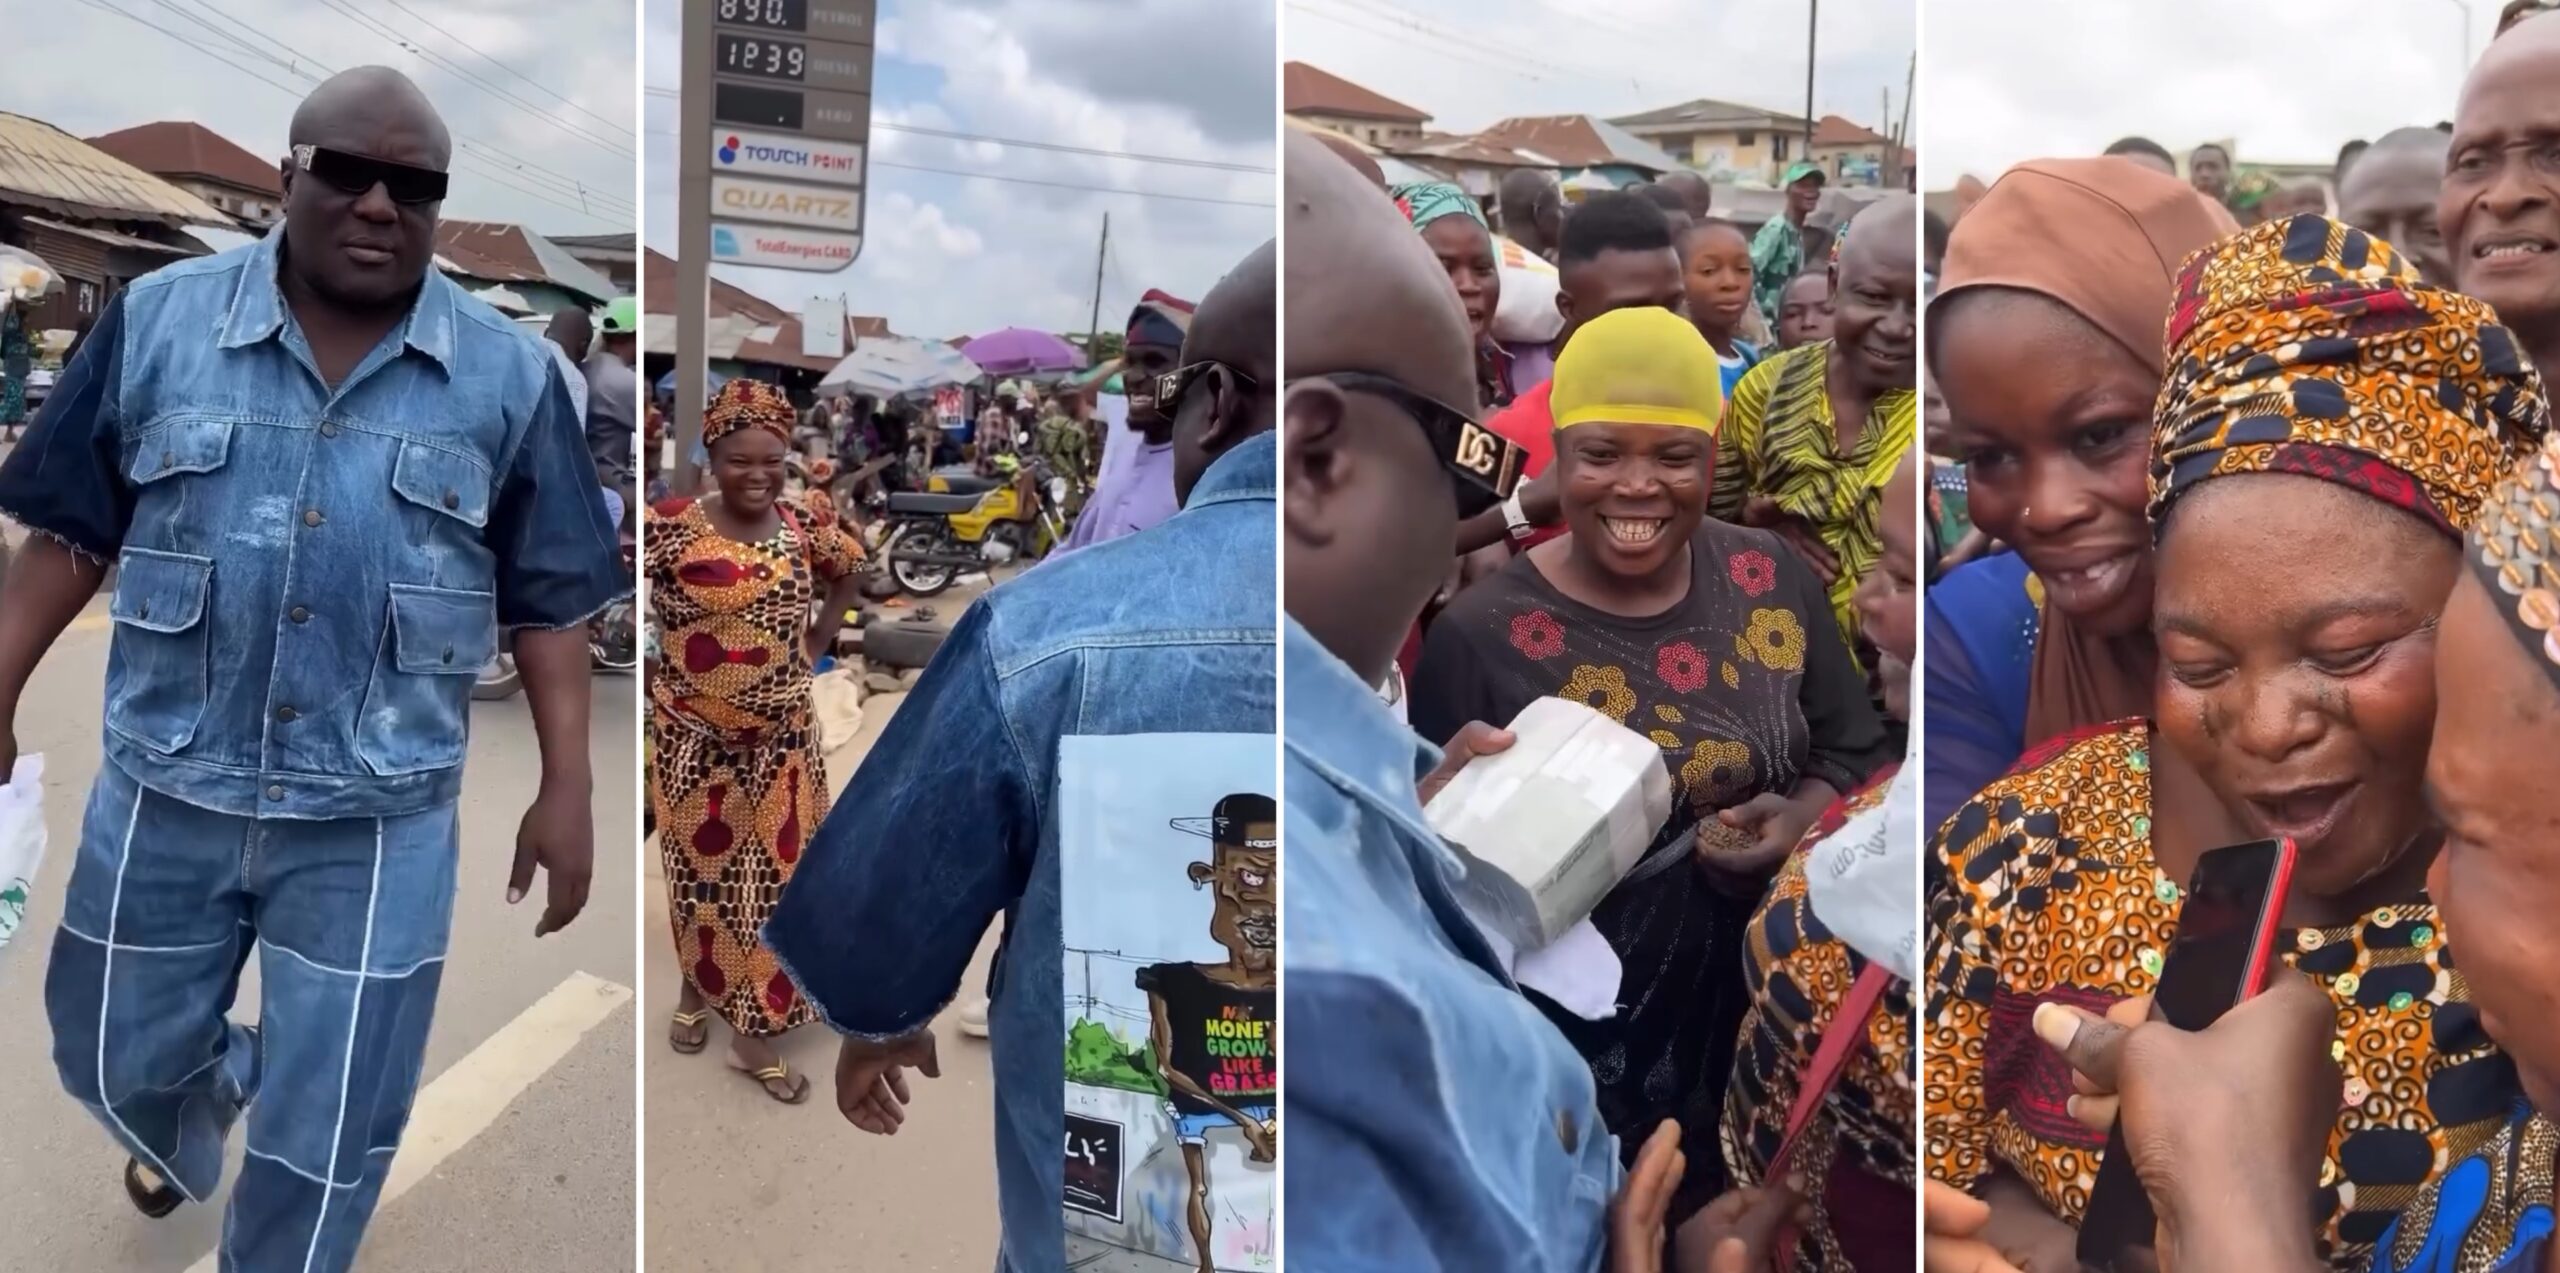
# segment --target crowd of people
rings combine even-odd
[[[1918,601],[1917,201],[1885,193],[1834,225],[1816,220],[1825,176],[1809,164],[1784,174],[1785,208],[1755,230],[1715,216],[1712,187],[1695,173],[1569,202],[1548,173],[1514,173],[1489,214],[1452,184],[1387,185],[1356,147],[1300,135],[1287,152],[1288,322],[1283,487],[1291,1056],[1290,1214],[1329,1217],[1291,1235],[1291,1257],[1321,1267],[1768,1268],[1833,1269],[1913,1247],[1915,1061],[1910,1006],[1917,817],[1897,801]],[[1455,883],[1475,867],[1430,829],[1426,805],[1468,763],[1513,745],[1505,726],[1545,696],[1578,702],[1653,742],[1675,793],[1671,818],[1588,920],[1618,970],[1598,1009],[1489,948]],[[1837,891],[1847,844],[1899,844],[1877,867],[1885,904],[1861,908]],[[1464,1145],[1418,1192],[1404,1163],[1424,1145]],[[1815,1050],[1836,1033],[1847,1064],[1816,1073]]]
[[[2448,125],[2409,127],[2343,150],[2330,183],[2270,184],[2211,144],[2177,162],[2157,144],[2130,138],[2097,157],[2035,159],[1963,194],[1929,306],[1930,453],[1939,458],[1927,618],[1925,1112],[1930,1267],[1970,1272],[2075,1270],[2109,1125],[2117,1122],[2158,1215],[2160,1263],[2185,1268],[2538,1271],[2551,1268],[2560,1055],[2551,914],[2560,904],[2541,761],[2560,729],[2552,525],[2559,460],[2542,369],[2560,359],[2560,18],[2517,3],[2469,74]],[[2272,990],[2193,1035],[2147,1019],[2194,868],[2215,847],[2280,836],[2298,846]]]

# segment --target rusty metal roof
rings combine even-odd
[[[124,221],[155,221],[174,226],[190,223],[234,229],[239,223],[206,201],[66,133],[53,125],[25,116],[0,111],[0,202],[19,202],[73,218]]]
[[[549,284],[599,303],[613,299],[621,292],[610,280],[539,234],[518,225],[445,218],[437,226],[437,254],[455,272],[500,283],[533,282]]]
[[[274,159],[263,160],[219,134],[193,121],[157,121],[90,138],[91,145],[151,173],[167,177],[196,177],[219,181],[280,201],[285,197],[278,166]]]

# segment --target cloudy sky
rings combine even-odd
[[[1101,300],[1104,327],[1117,325],[1150,286],[1196,300],[1241,258],[1275,234],[1276,78],[1273,0],[881,0],[867,240],[856,266],[836,276],[722,267],[720,276],[794,310],[811,295],[843,293],[852,313],[886,316],[898,333],[942,338],[1016,325],[1063,331],[1085,329],[1093,299],[1097,239],[1107,210],[1111,235]],[[643,99],[648,163],[644,241],[674,255],[678,101],[651,90]],[[655,91],[679,86],[679,11],[674,0],[642,0],[648,31],[645,81]],[[882,124],[1259,169],[1242,171],[1066,153],[889,131]],[[915,171],[916,167],[1210,200],[1197,202]]]
[[[1704,3],[1700,0],[1623,0],[1606,6],[1547,0],[1288,0],[1287,54],[1433,115],[1435,129],[1473,132],[1508,116],[1565,114],[1626,115],[1704,96],[1788,112],[1803,111],[1807,37],[1806,0]],[[1888,88],[1897,115],[1901,109],[1914,39],[1913,0],[1828,0],[1820,6],[1816,114],[1838,113],[1876,128]]]
[[[2451,118],[2462,69],[2456,47],[2475,55],[2488,41],[2500,0],[2468,0],[2474,19],[2467,37],[2457,0],[2074,0],[2068,22],[2056,19],[2050,0],[1943,0],[1926,6],[1922,124],[1916,129],[1927,187],[1945,188],[1967,171],[1988,180],[2009,165],[2028,158],[2094,154],[2128,133],[2145,135],[2179,153],[2205,140],[2233,139],[2240,162],[2330,162],[2344,141]]]
[[[163,0],[83,0],[79,4],[5,0],[2,24],[33,19],[44,28],[40,51],[14,49],[0,78],[0,110],[32,116],[83,138],[158,120],[199,122],[261,158],[284,155],[291,113],[317,77],[358,65],[385,64],[406,71],[436,104],[458,144],[448,217],[517,222],[554,235],[630,231],[635,185],[633,25],[629,0]]]

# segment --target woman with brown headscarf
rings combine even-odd
[[[2438,623],[2462,566],[2462,539],[2497,483],[2549,430],[2540,380],[2488,306],[2424,283],[2388,244],[2316,215],[2261,224],[2192,257],[2175,278],[2164,378],[2144,435],[2150,624],[2157,635],[2156,701],[2142,716],[2052,738],[1946,820],[1926,861],[1924,1162],[1931,1177],[1988,1200],[1995,1218],[1984,1234],[2030,1271],[2078,1268],[2073,1246],[2106,1138],[2074,1120],[2068,1066],[2028,1032],[2069,1031],[2067,1007],[2093,1012],[2156,991],[2196,862],[2218,845],[2283,837],[2299,846],[2276,945],[2286,977],[2306,977],[2330,998],[2345,1086],[2317,1181],[2321,1257],[2337,1270],[2362,1270],[2375,1242],[2438,1170],[2502,1134],[2519,1097],[2515,1068],[2485,1032],[2426,885],[2446,833],[2420,792],[2434,731]]]
[[[1923,816],[1931,828],[2035,744],[2076,728],[2148,713],[2151,707],[2150,542],[2144,516],[2147,422],[2163,376],[2163,342],[2179,261],[2237,228],[2229,214],[2179,181],[2121,157],[2033,161],[2006,173],[1954,228],[1929,318],[1930,373],[1949,414],[1945,442],[1965,468],[1971,518],[1988,535],[2012,549],[1952,570],[1928,592],[1923,669],[1927,739]]]

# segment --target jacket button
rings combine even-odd
[[[306,623],[310,617],[310,612],[304,607],[296,606],[289,613],[290,620],[297,624]]]
[[[147,620],[150,616],[150,606],[146,600],[137,604],[136,617]]]
[[[308,527],[317,527],[321,525],[324,519],[320,511],[316,509],[308,509],[303,515],[304,524]]]
[[[281,801],[284,797],[284,789],[279,785],[269,785],[264,794],[269,801]]]
[[[1558,1110],[1555,1117],[1555,1129],[1562,1147],[1567,1155],[1572,1155],[1578,1151],[1579,1133],[1571,1111]]]
[[[455,656],[455,652],[451,647],[447,647],[442,651],[441,658],[442,663],[450,665],[453,661]]]
[[[164,469],[173,467],[175,460],[174,453],[169,451],[164,451],[161,457],[160,463],[160,467]]]
[[[443,494],[442,503],[447,510],[457,509],[459,504],[459,497],[457,492],[449,490]]]
[[[338,427],[334,420],[324,420],[319,427],[319,431],[323,437],[332,438],[337,435]]]
[[[277,717],[282,722],[291,722],[299,718],[296,710],[289,705],[278,708]]]

